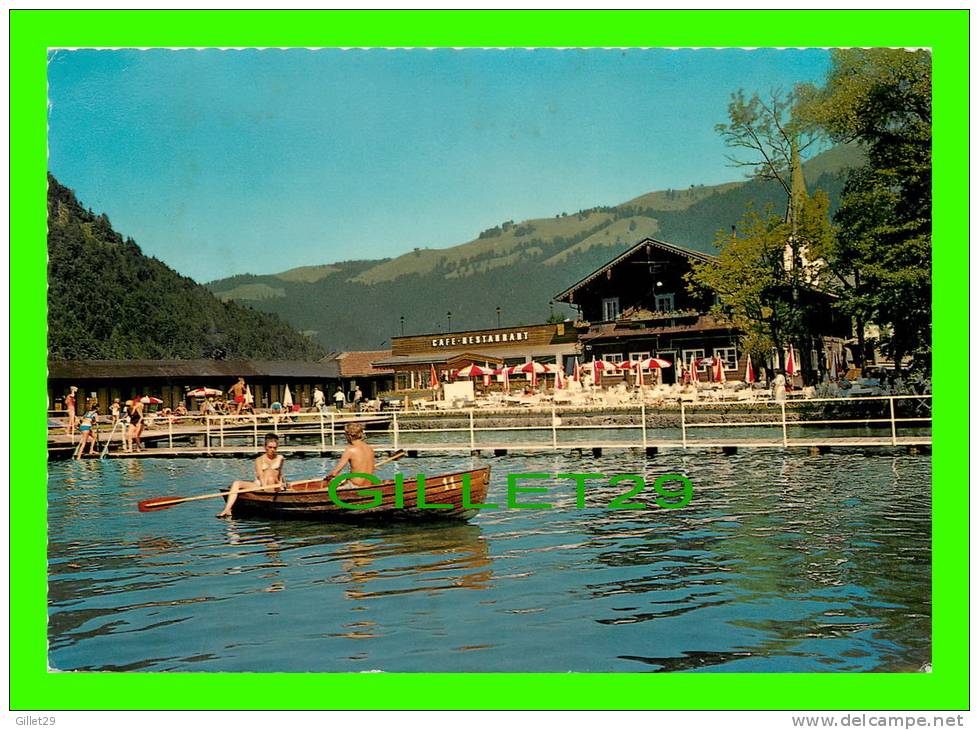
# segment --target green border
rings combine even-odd
[[[801,46],[914,46],[934,49],[934,371],[968,373],[968,213],[968,11],[15,11],[10,12],[11,133],[10,160],[11,247],[11,343],[17,345],[9,376],[28,402],[18,410],[18,464],[25,465],[10,496],[10,706],[17,710],[98,709],[283,709],[486,708],[915,710],[968,708],[968,401],[960,378],[953,394],[940,380],[934,389],[933,586],[933,672],[929,674],[590,674],[375,675],[143,674],[46,673],[46,651],[45,338],[46,47],[54,46]]]

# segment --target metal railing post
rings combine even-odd
[[[168,416],[168,439],[169,449],[173,450],[173,416]]]
[[[224,426],[225,416],[221,415],[223,416],[219,416],[220,447],[223,448],[225,447],[224,431]]]
[[[784,400],[780,404],[781,409],[782,423],[783,443],[783,447],[787,447],[788,443],[787,432],[786,409]]]
[[[680,402],[681,414],[682,445],[685,450],[687,447],[687,438],[685,418],[685,404],[682,400]]]
[[[393,432],[393,448],[398,451],[399,441],[398,416],[397,412],[392,412]]]
[[[642,443],[644,450],[648,447],[647,435],[646,414],[645,403],[642,403],[640,411],[641,415]]]
[[[889,399],[890,411],[891,429],[892,445],[897,445],[896,428],[895,410],[894,403],[895,397],[891,396]]]
[[[331,446],[335,447],[336,443],[336,427],[335,429],[336,414],[333,412],[331,412]]]
[[[254,447],[257,449],[259,446],[258,431],[258,420],[257,415],[253,411],[252,415],[253,419],[253,431]]]
[[[319,415],[320,428],[321,442],[321,451],[325,451],[326,444],[325,433],[325,420],[323,416],[322,410],[320,410]]]
[[[552,417],[551,421],[552,439],[552,446],[556,451],[557,447],[557,424],[556,405],[552,400]]]
[[[473,409],[469,409],[469,420],[470,442],[470,448],[475,449],[474,419]]]
[[[211,447],[210,424],[210,414],[205,415],[206,437],[206,448],[209,453]]]

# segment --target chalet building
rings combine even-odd
[[[391,339],[392,349],[390,355],[373,361],[373,366],[393,370],[395,389],[429,388],[432,366],[440,381],[448,380],[452,372],[470,364],[489,365],[495,367],[516,365],[532,360],[542,363],[564,364],[566,370],[580,352],[577,333],[569,323],[559,323],[395,337]]]
[[[743,379],[746,367],[746,358],[739,348],[739,331],[725,317],[710,313],[716,298],[711,294],[690,294],[685,276],[695,263],[713,260],[709,254],[647,237],[553,298],[577,307],[587,327],[580,335],[583,360],[602,359],[617,362],[654,356],[687,366],[698,359],[719,356],[724,364],[726,379]],[[833,313],[828,300],[822,335],[827,346],[837,348],[850,333],[849,324]],[[663,383],[675,382],[677,367],[662,370]],[[807,353],[816,369],[826,359],[819,353]],[[709,364],[703,362],[699,367],[705,380]],[[807,296],[826,296],[810,291]]]
[[[320,363],[300,361],[139,360],[104,360],[74,361],[48,360],[48,400],[50,409],[58,410],[64,407],[64,398],[71,386],[78,386],[80,396],[97,398],[101,412],[105,413],[115,397],[122,401],[144,395],[156,396],[163,401],[162,407],[174,408],[181,402],[191,408],[193,401],[186,398],[187,391],[203,386],[219,389],[226,393],[239,377],[244,377],[252,393],[257,408],[269,407],[273,402],[282,402],[287,385],[295,405],[311,406],[313,389],[318,385],[326,392],[341,382],[338,366],[335,362]]]
[[[365,399],[376,399],[380,392],[394,389],[394,369],[373,366],[372,361],[390,357],[391,349],[382,351],[353,351],[333,353],[319,362],[324,363],[332,363],[336,367],[343,392],[348,395],[359,385]],[[333,404],[333,391],[326,394],[328,403]]]

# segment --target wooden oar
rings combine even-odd
[[[226,496],[227,492],[220,492],[186,498],[170,497],[153,498],[139,502],[137,506],[140,512],[150,512],[162,510],[187,502]],[[277,488],[277,484],[239,489],[238,494],[269,490]],[[399,450],[374,466],[378,467],[406,456],[405,450]]]

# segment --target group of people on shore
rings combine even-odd
[[[313,408],[322,413],[327,411],[325,394],[319,386],[315,386],[313,393]],[[351,391],[349,395],[349,400],[355,412],[360,412],[364,400],[362,390],[358,384]],[[347,395],[343,392],[342,387],[338,386],[333,396],[333,400],[337,411],[342,412],[345,408],[348,401]]]
[[[84,412],[78,416],[78,388],[72,385],[65,402],[68,416],[67,427],[68,434],[74,436],[77,427],[80,438],[78,446],[74,454],[76,460],[81,459],[87,446],[89,455],[94,455],[98,443],[99,407],[98,400],[93,397],[86,401]],[[123,433],[124,452],[142,451],[141,437],[144,425],[144,397],[127,400],[123,405],[117,397],[109,408],[110,421],[114,427],[122,420],[124,428]]]

